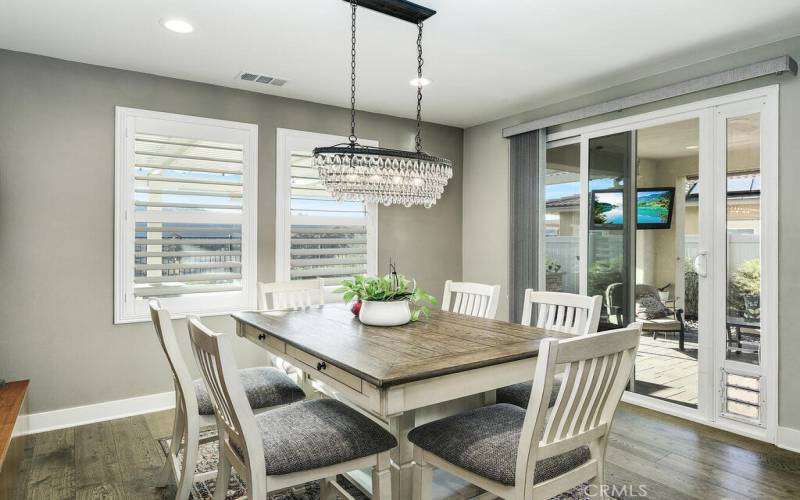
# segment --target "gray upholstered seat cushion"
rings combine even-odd
[[[258,409],[287,404],[302,400],[306,397],[304,391],[282,371],[271,367],[253,367],[239,370],[239,375],[251,408]],[[199,414],[204,415],[214,415],[213,407],[207,390],[202,380],[195,380],[194,385],[197,398]]]
[[[398,442],[392,435],[370,419],[339,401],[328,399],[320,399],[298,403],[268,411],[256,416],[257,424],[262,435],[267,475],[281,475],[336,464],[386,451],[396,446]]]
[[[527,408],[529,403],[533,383],[527,382],[504,387],[496,390],[496,402],[512,404],[523,408]],[[548,407],[554,406],[561,386],[563,374],[556,374],[554,379],[552,392],[549,400]]]
[[[407,438],[416,445],[442,458],[455,465],[486,478],[508,485],[515,485],[516,463],[519,441],[526,410],[514,405],[498,404],[481,408],[432,422],[413,429]],[[584,446],[563,454],[538,461],[535,473],[535,483],[546,481],[564,473],[590,460],[589,448]]]

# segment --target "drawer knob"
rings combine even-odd
[[[319,370],[321,371],[326,369],[326,363],[323,361],[317,363],[317,370]]]
[[[258,334],[258,340],[262,340],[262,341],[266,339],[266,335],[262,333]]]

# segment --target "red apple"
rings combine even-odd
[[[351,312],[356,316],[358,316],[362,306],[362,302],[359,298],[359,300],[355,301],[352,306],[351,308]]]

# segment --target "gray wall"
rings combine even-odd
[[[171,377],[150,324],[112,325],[113,243],[114,106],[123,106],[259,124],[258,277],[266,281],[274,279],[276,127],[343,135],[349,134],[349,110],[330,106],[19,53],[0,51],[0,273],[2,290],[0,310],[0,379],[31,378],[30,411],[39,412],[138,396],[171,390]],[[426,124],[424,131],[426,150],[454,160],[455,174],[439,203],[433,209],[379,208],[379,267],[386,272],[389,257],[396,257],[401,271],[416,278],[422,287],[440,297],[445,279],[461,279],[462,129]],[[386,147],[413,148],[414,128],[413,121],[375,114],[358,113],[358,132]],[[264,354],[236,338],[236,354],[242,366],[264,362]],[[209,325],[222,331],[232,331],[232,321],[226,317],[209,318]],[[181,335],[185,354],[189,354],[184,321],[175,321],[176,332]]]
[[[786,40],[633,82],[467,129],[464,134],[463,279],[503,284],[503,290],[508,290],[508,230],[509,226],[508,141],[501,137],[501,128],[515,124],[669,84],[695,77],[786,54],[800,61],[800,37]],[[780,326],[779,425],[800,430],[800,393],[797,389],[797,382],[800,378],[800,365],[795,361],[800,354],[800,308],[797,301],[800,296],[800,259],[796,258],[800,243],[800,219],[796,215],[800,208],[796,191],[800,183],[800,169],[796,167],[800,159],[800,79],[784,75],[770,76],[717,89],[569,124],[571,128],[752,88],[780,83],[780,244]],[[507,300],[500,305],[498,318],[507,313]]]

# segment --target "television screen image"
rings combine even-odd
[[[606,189],[602,190],[594,190],[591,194],[591,229],[595,230],[614,229],[622,229],[624,222],[624,194],[622,189]]]
[[[667,229],[670,227],[674,203],[675,188],[641,188],[637,190],[637,229]]]

